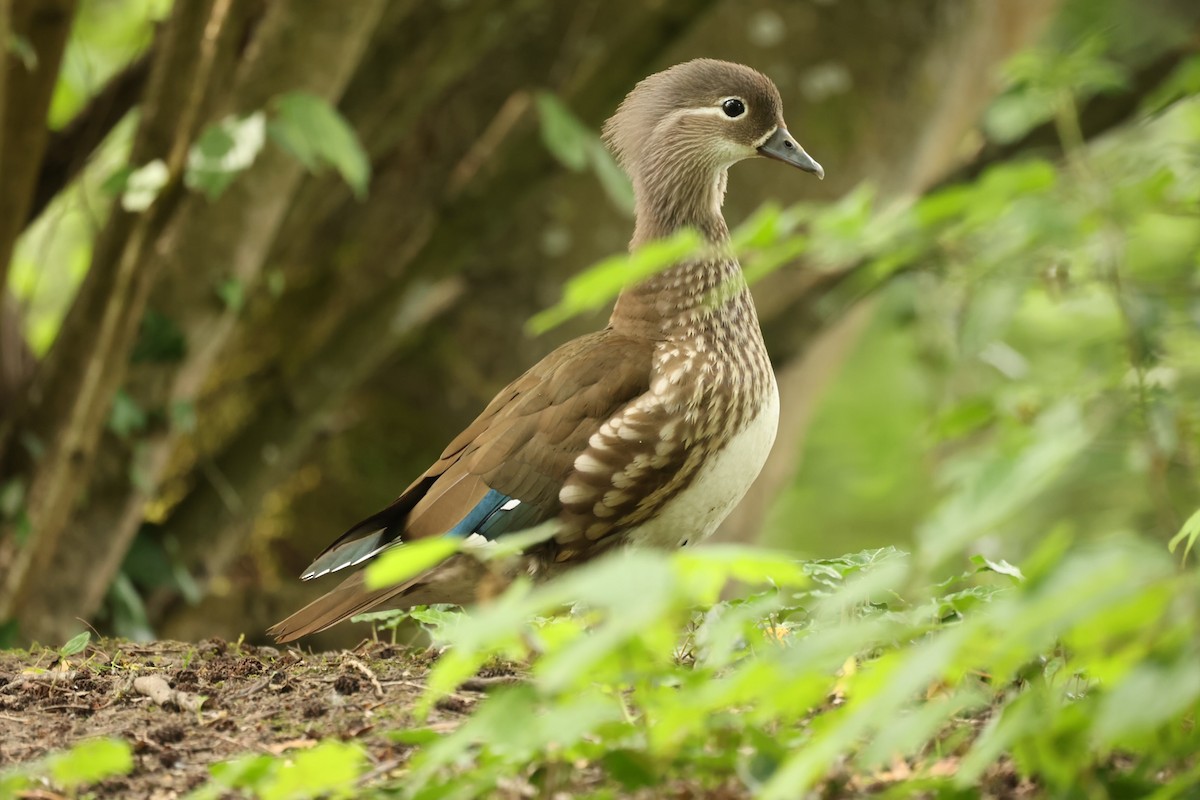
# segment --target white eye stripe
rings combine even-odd
[[[778,130],[778,124],[769,130],[753,144],[756,149],[764,145]]]
[[[742,98],[737,96],[727,96],[719,99],[715,105],[709,106],[679,109],[667,115],[661,122],[672,121],[683,116],[715,116],[728,121],[745,119],[749,117],[748,106]],[[744,108],[743,112],[735,117],[731,117],[723,110],[723,104],[730,100],[736,100],[742,103]]]
[[[748,117],[748,113],[744,112],[736,117],[729,117],[719,105],[714,107],[703,107],[683,109],[673,112],[664,119],[669,120],[673,120],[683,116],[713,116],[718,117],[727,121],[739,121]]]
[[[704,107],[684,109],[673,113],[671,117],[687,115],[716,116],[726,119],[734,119],[727,116],[721,107],[717,106],[715,107]]]

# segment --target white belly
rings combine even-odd
[[[633,545],[669,548],[695,543],[711,535],[742,498],[761,470],[776,436],[779,411],[778,395],[773,380],[769,397],[756,416],[721,449],[704,463],[689,486],[669,501],[655,518],[628,532],[627,541]]]

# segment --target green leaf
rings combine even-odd
[[[274,113],[267,129],[272,139],[298,159],[309,171],[316,172],[323,166],[333,166],[360,199],[366,196],[370,174],[370,162],[354,131],[337,110],[325,99],[306,92],[293,92],[276,97],[272,104]]]
[[[286,287],[286,275],[281,269],[272,269],[267,272],[265,283],[268,291],[272,298],[277,299],[282,296]]]
[[[22,478],[13,478],[0,485],[0,519],[15,519],[24,509],[26,483]]]
[[[314,748],[297,754],[293,759],[279,764],[274,776],[264,781],[257,794],[261,800],[298,800],[302,798],[316,798],[331,795],[345,797],[350,797],[357,781],[364,770],[365,754],[357,744],[328,740]]]
[[[251,166],[265,143],[266,117],[262,111],[258,111],[243,117],[230,116],[205,128],[189,150],[184,179],[186,187],[202,192],[211,200],[217,199],[237,176]]]
[[[1174,553],[1179,544],[1187,541],[1182,555],[1185,562],[1190,551],[1200,537],[1200,508],[1186,520],[1177,534],[1169,541],[1169,552]]]
[[[389,731],[388,738],[392,741],[402,744],[417,746],[424,746],[432,744],[443,738],[443,734],[428,728],[408,728]]]
[[[128,185],[129,178],[135,171],[134,167],[127,165],[122,165],[112,171],[110,175],[100,184],[100,191],[104,194],[111,197],[120,197],[125,191]]]
[[[595,139],[589,147],[589,160],[593,170],[603,189],[615,207],[627,215],[632,216],[635,199],[631,181],[607,149],[599,139]]]
[[[1008,576],[1020,581],[1025,580],[1024,576],[1019,568],[1002,559],[994,561],[982,555],[976,555],[971,557],[971,562],[977,565],[981,571],[989,571]]]
[[[1149,94],[1142,102],[1144,112],[1153,113],[1160,111],[1178,100],[1200,94],[1200,56],[1194,55],[1178,64],[1172,74]]]
[[[390,609],[385,611],[369,612],[358,614],[351,618],[351,621],[357,623],[361,622],[384,623],[398,623],[410,618],[410,611],[406,609]],[[394,625],[388,625],[387,627],[394,627]]]
[[[1169,667],[1153,664],[1139,664],[1104,696],[1092,723],[1098,739],[1111,744],[1136,747],[1136,736],[1149,736],[1153,747],[1155,731],[1167,726],[1178,717],[1182,709],[1190,707],[1200,695],[1200,672],[1194,663],[1181,663]]]
[[[109,417],[108,426],[110,430],[122,440],[127,440],[134,434],[144,430],[147,424],[147,418],[146,414],[137,403],[123,388],[115,395]]]
[[[246,294],[244,284],[236,278],[229,278],[218,282],[216,292],[228,310],[235,313],[241,311],[245,304]]]
[[[933,431],[940,440],[949,440],[972,433],[992,422],[997,414],[992,399],[981,397],[973,397],[965,399],[941,412],[933,424]]]
[[[83,651],[89,645],[91,633],[85,630],[73,637],[59,649],[59,655],[64,658],[75,655]]]
[[[21,61],[23,67],[29,72],[33,72],[37,69],[39,61],[37,52],[27,36],[11,32],[7,44],[7,51]]]
[[[49,761],[49,771],[55,783],[66,788],[73,788],[97,782],[106,778],[129,773],[133,767],[132,749],[127,741],[111,739],[97,739],[82,742],[65,753],[51,757]]]
[[[202,786],[185,796],[185,800],[216,800],[229,795],[229,789],[256,789],[270,777],[279,763],[277,759],[267,755],[243,756],[229,761],[216,763],[208,768],[213,781]]]
[[[121,200],[121,205],[124,210],[133,213],[144,211],[156,200],[160,192],[166,185],[170,176],[165,161],[156,159],[128,174]]]
[[[450,536],[439,536],[420,540],[388,549],[367,566],[365,578],[367,588],[372,590],[399,584],[438,564],[459,551],[462,539]]]
[[[641,753],[626,749],[617,749],[606,752],[601,759],[601,763],[608,773],[618,781],[627,790],[632,791],[659,785],[659,777],[653,761]]]
[[[143,316],[131,357],[132,363],[175,363],[183,360],[187,352],[186,339],[177,324],[169,317],[154,309],[147,309]]]
[[[507,533],[495,540],[490,540],[478,546],[469,538],[464,541],[464,550],[483,561],[496,560],[523,553],[526,549],[551,539],[561,530],[561,523],[553,519],[528,529]]]
[[[547,92],[539,92],[534,100],[540,122],[542,140],[547,149],[560,163],[575,171],[583,170],[588,164],[594,134],[575,117],[570,111],[554,94]]]
[[[542,91],[535,97],[535,105],[539,118],[542,141],[549,152],[563,165],[574,171],[580,171],[590,166],[605,192],[616,208],[627,214],[633,211],[634,198],[631,182],[598,136],[578,119],[556,95]]]
[[[197,414],[195,404],[192,400],[180,399],[172,402],[169,408],[169,414],[172,427],[182,433],[189,434],[195,432],[197,424]]]
[[[1091,441],[1094,433],[1086,424],[1078,407],[1072,402],[1064,402],[1039,416],[1031,442],[1017,454],[999,453],[984,461],[972,464],[959,475],[957,487],[919,531],[921,558],[926,565],[939,564],[957,550],[993,531],[1054,485],[1054,481]]]
[[[441,630],[458,622],[463,613],[451,606],[417,606],[410,611],[409,616],[435,635]]]
[[[683,570],[699,566],[716,567],[721,571],[723,580],[734,580],[750,585],[768,584],[784,587],[803,587],[811,582],[801,563],[789,554],[740,545],[724,544],[712,544],[704,547],[685,551],[675,559]]]
[[[122,571],[117,574],[108,590],[107,602],[112,611],[112,624],[117,635],[136,641],[149,641],[155,638],[141,595],[126,573]]]
[[[695,231],[684,230],[668,238],[649,243],[630,254],[610,257],[567,282],[562,300],[556,305],[539,313],[529,320],[525,328],[532,334],[540,334],[585,311],[594,310],[607,304],[626,286],[636,283],[682,261],[701,254],[704,244],[702,238]]]

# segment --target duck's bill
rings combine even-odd
[[[815,175],[820,179],[824,178],[824,169],[817,161],[807,154],[803,148],[792,138],[786,128],[780,126],[768,140],[756,149],[762,155],[783,162]]]

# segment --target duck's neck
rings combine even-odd
[[[628,334],[656,338],[669,338],[682,318],[701,308],[720,315],[725,300],[744,291],[744,280],[736,260],[729,250],[729,232],[721,211],[726,187],[727,171],[720,169],[653,173],[635,178],[636,224],[630,246],[631,252],[653,241],[671,236],[685,229],[693,229],[704,237],[708,246],[706,253],[675,265],[621,292],[610,320],[610,326]]]
[[[682,230],[690,228],[696,230],[715,246],[728,241],[729,233],[721,210],[726,189],[727,170],[686,170],[670,171],[663,169],[644,176],[640,175],[634,179],[636,226],[629,248],[633,251],[650,242],[671,236]]]

